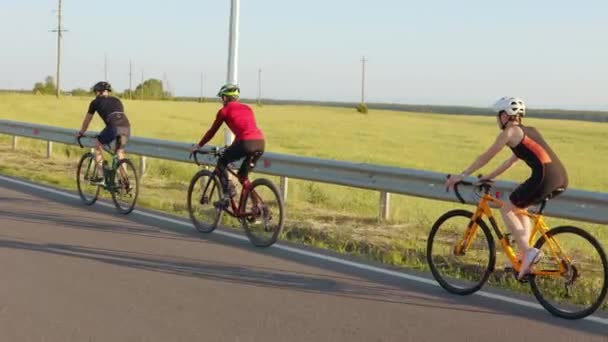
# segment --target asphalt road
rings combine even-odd
[[[147,211],[137,211],[128,216],[118,215],[110,205],[100,203],[90,207],[84,206],[74,195],[27,184],[0,176],[0,341],[363,341],[541,341],[608,341],[608,317],[604,315],[585,320],[571,321],[555,318],[538,307],[533,298],[527,296],[510,299],[504,293],[488,290],[485,295],[459,297],[448,294],[434,284],[426,274],[394,275],[403,272],[285,243],[265,250],[252,247],[238,230],[224,229],[208,235],[197,234],[186,220]]]

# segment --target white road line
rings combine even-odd
[[[313,252],[275,243],[271,248],[275,248],[292,253],[335,263],[359,269],[391,276],[433,286],[439,286],[434,280],[369,265],[346,260]],[[544,310],[544,308],[539,304],[502,295],[481,291],[477,291],[475,295],[533,309]],[[17,184],[38,190],[51,193],[58,195],[75,199],[80,199],[80,196],[66,192],[6,177],[0,175],[0,179],[12,183]],[[175,224],[186,227],[192,227],[191,223],[138,210],[134,210],[133,213],[142,216]],[[213,234],[218,234],[238,240],[247,241],[248,239],[244,236],[220,230],[216,230]],[[594,316],[589,316],[583,319],[608,326],[608,319]],[[99,202],[98,204],[107,207],[113,208],[113,205],[105,202]]]

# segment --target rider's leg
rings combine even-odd
[[[500,210],[505,224],[511,233],[518,247],[519,251],[526,252],[529,246],[528,244],[530,233],[530,228],[529,219],[525,222],[526,216],[520,213],[520,210],[522,210],[509,201],[505,201],[504,205]]]
[[[228,147],[220,157],[218,160],[219,177],[225,195],[235,195],[234,190],[229,188],[229,175],[227,170],[230,163],[239,159],[240,159],[246,155],[243,149],[243,141],[237,141]]]
[[[115,129],[110,126],[106,126],[99,134],[95,142],[95,157],[97,164],[97,168],[98,172],[97,173],[96,178],[102,178],[103,174],[102,166],[103,164],[103,145],[108,144],[114,140],[116,135],[115,134]]]
[[[264,140],[244,140],[243,143],[243,149],[247,156],[242,163],[239,169],[238,174],[239,178],[244,179],[248,179],[248,174],[252,171],[256,164],[258,160],[262,155],[264,151],[265,145]]]
[[[101,178],[103,175],[103,170],[102,172],[103,166],[103,151],[102,144],[97,140],[95,140],[94,154],[97,167],[96,168],[96,174],[93,176],[96,178]]]
[[[533,247],[529,246],[529,239],[531,232],[531,226],[529,223],[529,219],[525,222],[525,215],[521,213],[521,209],[509,201],[502,206],[501,211],[505,224],[510,230],[515,241],[519,248],[521,260],[521,264],[519,270],[518,279],[521,279],[528,273],[531,266],[538,256],[540,251]]]

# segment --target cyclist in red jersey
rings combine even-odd
[[[500,175],[521,159],[529,166],[532,172],[531,176],[513,191],[501,210],[504,222],[511,232],[519,248],[522,263],[518,277],[520,280],[529,271],[530,267],[538,256],[540,251],[528,245],[532,227],[529,217],[522,213],[520,209],[526,209],[531,205],[539,203],[549,196],[555,196],[564,191],[569,183],[566,171],[561,162],[536,129],[532,127],[523,127],[522,120],[526,110],[524,102],[520,99],[509,97],[504,97],[495,102],[494,109],[497,114],[497,122],[501,130],[494,143],[459,175],[450,177],[445,184],[448,189],[461,180],[487,164],[504,146],[508,146],[513,152],[512,156],[495,170],[484,176],[482,180],[490,180]]]
[[[220,180],[224,189],[224,193],[234,197],[235,189],[229,187],[227,168],[229,163],[247,157],[242,163],[238,173],[239,177],[246,178],[250,171],[254,168],[257,161],[263,153],[265,148],[265,142],[263,133],[257,126],[253,110],[247,105],[239,102],[240,90],[238,86],[233,84],[227,84],[222,86],[217,96],[221,98],[224,106],[218,111],[214,122],[199,142],[192,147],[191,151],[196,151],[206,144],[211,140],[223,123],[225,123],[235,135],[234,141],[224,152],[217,162],[220,169]]]

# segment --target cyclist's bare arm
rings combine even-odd
[[[510,144],[517,139],[517,136],[524,133],[519,129],[515,130],[513,126],[502,131],[496,138],[494,142],[486,151],[476,158],[476,160],[459,175],[450,177],[446,182],[446,189],[452,188],[454,184],[460,181],[465,177],[473,173],[484,166],[508,144]]]
[[[485,152],[478,156],[474,162],[462,172],[462,176],[467,176],[473,173],[484,166],[497,154],[502,150],[509,140],[508,131],[504,129],[497,137],[494,142]]]
[[[87,113],[84,118],[83,121],[79,134],[83,134],[87,131],[88,127],[94,116],[93,114],[89,113]]]
[[[513,154],[498,167],[493,171],[482,177],[482,180],[487,179],[485,180],[490,180],[496,178],[507,170],[519,160],[517,156]]]

